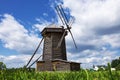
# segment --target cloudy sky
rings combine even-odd
[[[72,26],[71,30],[74,36],[78,49],[76,50],[70,35],[68,34],[66,38],[67,43],[67,54],[68,60],[82,63],[82,67],[84,68],[88,68],[92,67],[93,63],[95,65],[105,65],[109,62],[114,59],[119,58],[120,54],[120,4],[120,0],[0,0],[0,61],[2,61],[6,64],[8,68],[17,67],[23,67],[27,62],[30,58],[37,46],[41,38],[40,31],[41,33],[42,29],[50,24],[54,23],[58,25],[62,25],[62,24],[55,10],[55,6],[61,4],[64,6],[64,9],[68,17],[69,16],[74,16],[75,20]],[[34,59],[41,55],[43,46],[41,44],[41,47],[37,53],[37,54]]]

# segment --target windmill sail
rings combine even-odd
[[[29,68],[36,62],[43,56],[41,55],[30,65],[29,65],[28,69]]]
[[[70,29],[71,29],[71,26],[74,20],[68,21],[68,20],[64,12],[64,10],[63,10],[62,5],[57,6],[57,10],[58,10],[58,12],[60,12],[60,15],[62,16],[62,19],[61,19],[63,23],[63,20],[64,20],[64,22],[67,28],[67,29],[70,32],[70,34],[73,40],[73,43],[74,43],[75,47],[77,49],[77,46],[74,38],[73,35]],[[64,39],[64,36],[65,36],[65,32],[63,34],[60,40],[57,47],[60,47],[60,45],[61,45],[62,41]],[[62,19],[64,19],[62,20]],[[59,15],[59,14],[58,14]],[[60,18],[61,18],[61,17]],[[69,23],[68,23],[69,22]]]
[[[59,11],[58,7],[55,7],[56,11],[57,11],[58,15],[59,16],[61,21],[63,24],[64,25],[65,24],[63,20],[62,16]]]
[[[64,21],[65,25],[69,25],[66,23],[68,23],[68,19],[67,18],[61,5],[59,5],[58,8],[60,12],[60,14],[61,14]]]
[[[27,69],[27,67],[36,53],[38,50],[43,40],[43,38],[42,38],[38,46],[33,54],[27,64],[26,67]]]

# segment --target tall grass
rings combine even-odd
[[[82,69],[79,71],[63,71],[65,72],[61,71],[47,72],[41,72],[31,71],[19,69],[12,69],[4,70],[0,70],[0,80],[120,80],[120,71],[111,71],[110,67],[111,69],[111,67],[109,63],[108,64],[108,70],[106,71],[91,71]]]

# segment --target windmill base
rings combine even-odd
[[[39,61],[35,64],[37,64],[37,66],[36,70],[39,71],[76,71],[80,70],[80,63],[72,62],[71,62],[64,60],[50,60],[52,61],[49,60],[47,61]]]

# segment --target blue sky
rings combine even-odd
[[[61,4],[64,6],[65,12],[69,14],[66,16],[74,16],[75,20],[75,21],[72,26],[72,31],[78,47],[78,49],[76,50],[73,43],[70,35],[68,34],[66,38],[67,43],[67,54],[68,60],[79,62],[83,63],[81,67],[87,68],[92,67],[93,63],[95,65],[104,65],[111,61],[112,60],[117,58],[120,56],[119,52],[120,52],[120,7],[120,2],[119,0],[113,1],[115,0],[35,0],[37,1],[29,0],[8,0],[0,0],[0,61],[2,61],[9,67],[21,67],[26,64],[29,59],[34,51],[38,44],[41,39],[41,35],[39,34],[42,30],[42,29],[50,24],[55,23],[56,25],[60,25],[62,24],[54,9],[55,6]],[[37,55],[36,55],[34,59],[42,53],[42,50],[39,50]]]
[[[52,1],[46,0],[41,1],[39,0],[34,1],[32,0],[29,1],[25,0],[27,1],[21,0],[19,1],[15,0],[7,1],[1,0],[0,3],[0,14],[1,14],[0,18],[2,19],[4,14],[8,14],[12,16],[22,25],[24,25],[24,28],[28,29],[26,30],[30,30],[32,29],[32,25],[38,22],[36,19],[38,18],[38,19],[40,18],[49,22],[53,22],[52,19],[56,19],[56,15],[54,10],[55,9],[51,8],[51,4],[50,2]],[[1,43],[2,45],[0,45],[1,49],[1,52],[5,53],[7,55],[11,55],[9,54],[8,53],[13,51],[14,54],[15,52],[13,50],[5,49],[4,48],[2,42]]]
[[[25,26],[26,29],[31,28],[31,25],[36,23],[38,22],[34,19],[39,18],[41,18],[45,20],[51,22],[55,22],[52,20],[57,18],[56,17],[55,12],[53,8],[51,8],[51,3],[54,1],[50,0],[42,0],[44,1],[36,0],[37,1],[29,0],[31,1],[25,0],[27,1],[22,0],[16,1],[18,0],[6,1],[2,0],[1,2],[0,0],[0,14],[8,13],[9,14],[15,17],[15,19],[17,19],[21,24]]]

